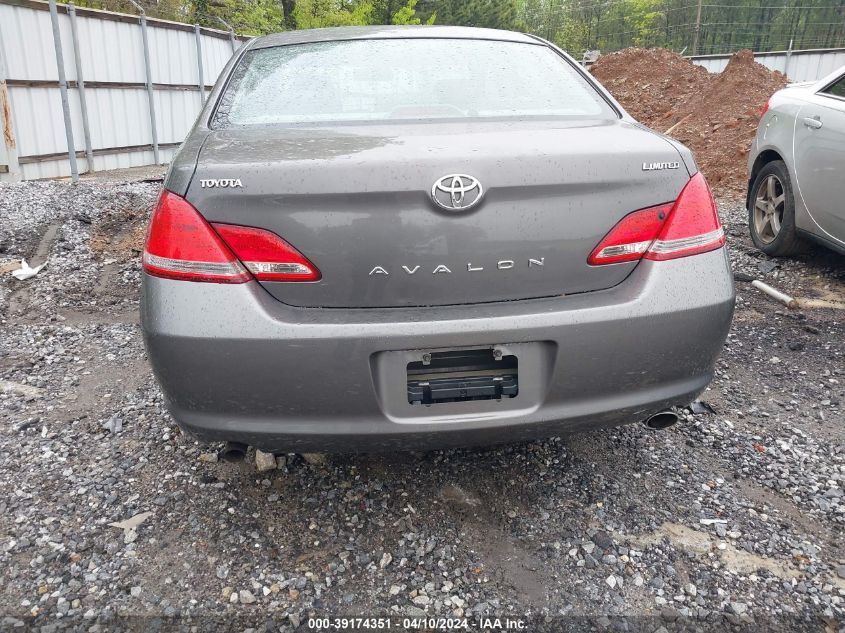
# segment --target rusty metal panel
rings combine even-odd
[[[0,121],[2,121],[2,130],[3,148],[16,149],[16,141],[12,123],[11,106],[9,94],[5,81],[0,81]]]
[[[19,157],[53,153],[67,151],[61,109],[60,96],[58,86],[53,88],[41,87],[25,87],[15,86],[9,88],[9,99],[18,135],[17,141]]]
[[[4,68],[2,56],[0,58],[0,128],[0,174],[5,174],[5,179],[16,180],[21,177],[18,161],[18,155],[16,137],[11,112],[11,105],[8,90],[4,78]]]

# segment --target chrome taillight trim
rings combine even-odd
[[[203,275],[236,277],[243,276],[247,271],[238,261],[228,262],[205,262],[175,259],[157,256],[144,250],[142,257],[143,265],[173,272]]]
[[[707,233],[689,237],[666,241],[660,240],[656,240],[648,250],[653,253],[662,254],[669,254],[693,248],[697,248],[719,242],[723,240],[725,236],[723,228],[719,227],[718,229]]]

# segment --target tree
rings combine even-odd
[[[297,24],[294,15],[296,0],[280,0],[283,14],[283,21],[286,30],[293,30],[297,28]]]
[[[630,46],[660,46],[682,51],[691,46],[696,18],[696,3],[689,0],[140,0],[148,16],[220,28],[219,17],[232,25],[238,33],[256,35],[275,31],[345,25],[438,23],[528,31],[553,41],[577,57],[589,49],[614,50]],[[727,3],[704,6],[699,34],[699,53],[731,53],[743,47],[760,51],[786,49],[792,39],[794,49],[836,47],[845,41],[845,0],[733,0]],[[128,0],[77,0],[79,5],[131,14],[138,12]]]
[[[284,21],[281,5],[273,0],[253,0],[246,2],[235,0],[195,0],[194,9],[194,22],[214,28],[221,28],[220,19],[231,25],[236,32],[249,35],[257,35],[284,30]]]
[[[516,30],[521,30],[521,22],[517,5],[517,0],[418,0],[417,7],[417,12],[423,20],[429,20],[434,14],[437,24],[470,26]]]
[[[402,25],[400,24],[411,25],[418,25],[422,22],[416,14],[415,8],[418,0],[407,0],[407,3],[394,12],[391,18],[391,24]]]
[[[295,9],[293,14],[298,28],[316,28],[340,26],[368,25],[373,23],[374,8],[371,0],[356,0],[342,4],[336,0],[297,0]]]

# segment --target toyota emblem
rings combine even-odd
[[[440,207],[450,211],[467,210],[478,204],[482,200],[483,192],[481,184],[476,178],[465,174],[451,174],[442,177],[435,182],[431,190],[431,197],[434,203]]]

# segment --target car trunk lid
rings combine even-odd
[[[623,216],[635,210],[674,200],[689,177],[677,151],[661,136],[620,120],[545,121],[525,122],[411,123],[329,127],[272,127],[232,128],[211,132],[203,147],[186,197],[209,221],[267,228],[294,246],[318,267],[323,277],[317,282],[266,282],[262,284],[279,301],[302,307],[352,308],[445,305],[526,299],[602,290],[619,284],[637,263],[591,266],[586,261],[592,249]],[[450,209],[435,205],[430,197],[434,183],[450,173],[477,178],[485,194],[476,206]]]

